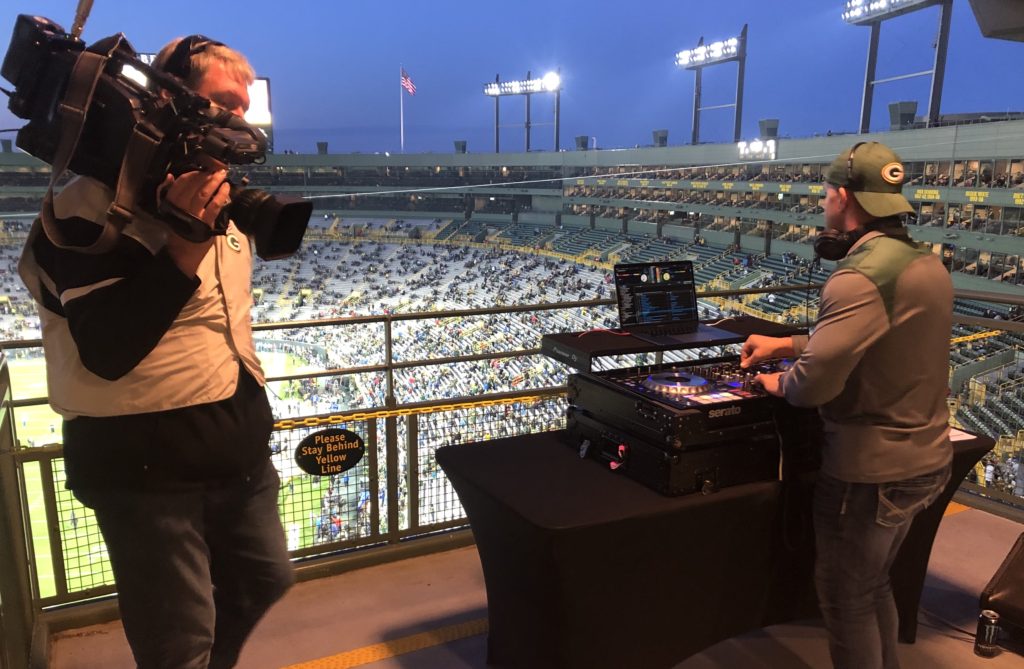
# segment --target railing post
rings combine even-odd
[[[0,553],[0,669],[28,669],[36,616],[29,576],[25,514],[21,502],[21,479],[15,458],[16,446],[13,416],[11,409],[11,386],[6,357],[0,352],[0,499],[3,509],[0,513]]]
[[[407,473],[408,493],[407,500],[409,511],[409,527],[414,530],[420,527],[420,480],[418,443],[419,437],[419,426],[417,414],[410,414],[407,418],[406,432],[407,440],[406,446],[407,460]]]
[[[397,543],[400,529],[398,437],[397,420],[396,416],[387,416],[385,420],[386,497],[387,501],[387,539],[389,543]],[[386,370],[385,387],[386,392],[385,405],[388,409],[396,409],[397,402],[394,392],[394,365],[392,335],[393,320],[389,317],[384,321],[385,357]]]

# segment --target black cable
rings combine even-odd
[[[809,310],[810,294],[813,279],[813,275],[815,267],[820,267],[821,259],[819,255],[815,254],[814,258],[811,263],[808,269],[808,278],[807,287],[805,291],[805,327],[810,328]]]
[[[975,633],[957,626],[938,615],[920,606],[919,612],[938,622],[946,628],[959,632],[965,635],[973,642],[976,636]],[[924,622],[920,623],[935,629],[940,629],[939,627],[932,625],[928,625]]]
[[[940,635],[956,641],[974,645],[974,637],[965,637],[959,636],[945,632],[943,628],[937,625],[934,625],[924,621],[919,621],[918,624],[924,627],[937,631]]]
[[[791,553],[795,553],[802,534],[801,527],[798,522],[796,535],[791,534],[792,528],[790,515],[795,507],[794,489],[798,483],[795,479],[789,461],[785,454],[786,446],[778,421],[777,412],[773,410],[771,416],[779,450],[779,480],[781,484],[781,503],[782,509],[781,532],[785,549]]]

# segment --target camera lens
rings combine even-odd
[[[258,189],[246,189],[233,186],[231,190],[232,201],[229,207],[229,215],[239,229],[254,240],[258,257],[267,261],[291,256],[300,246],[313,209],[312,202],[300,198],[288,196],[275,196]]]

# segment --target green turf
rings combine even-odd
[[[42,445],[50,443],[60,443],[60,417],[50,409],[48,405],[18,408],[15,412],[15,429],[18,440],[25,445]],[[45,397],[47,393],[47,387],[45,375],[45,364],[42,357],[28,359],[16,358],[9,359],[9,366],[13,399],[18,400]]]

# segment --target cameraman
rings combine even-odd
[[[126,635],[139,668],[179,668],[234,667],[245,639],[260,618],[294,581],[277,506],[279,481],[268,446],[273,420],[251,334],[250,240],[231,223],[226,234],[193,244],[175,235],[161,222],[140,214],[127,226],[111,251],[96,255],[58,248],[34,225],[20,263],[20,274],[36,300],[41,319],[51,407],[63,417],[66,486],[95,513],[112,563]],[[154,66],[176,75],[214,104],[239,115],[245,113],[253,70],[242,54],[199,35],[169,42],[158,55]],[[78,176],[55,199],[56,220],[67,237],[84,246],[96,238],[114,193],[98,180]],[[231,198],[223,166],[213,165],[207,170],[166,177],[157,197],[212,226]]]

